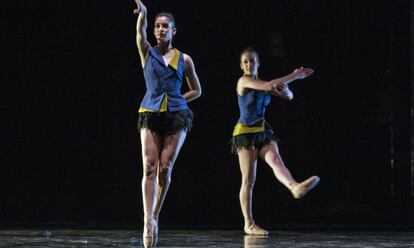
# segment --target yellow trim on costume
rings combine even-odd
[[[145,112],[167,112],[168,108],[167,110],[168,102],[168,97],[167,93],[165,93],[163,99],[160,110],[158,111],[148,109],[141,107],[140,107],[138,112],[140,113]]]
[[[180,51],[176,49],[174,49],[174,54],[171,60],[170,59],[169,65],[172,67],[176,70],[178,69],[179,58],[180,56]]]
[[[141,107],[140,107],[138,111],[139,113],[148,112],[156,112],[158,111],[151,110]]]
[[[233,136],[236,136],[242,134],[250,133],[254,133],[261,132],[265,130],[265,127],[264,122],[262,122],[258,124],[260,125],[247,125],[239,123],[237,123],[235,127],[233,132]]]
[[[167,111],[168,101],[168,96],[166,92],[164,95],[163,101],[161,105],[160,112],[165,112]]]

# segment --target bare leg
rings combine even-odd
[[[260,156],[272,169],[274,174],[279,181],[290,190],[293,186],[297,184],[296,180],[294,180],[290,172],[286,167],[280,155],[278,147],[276,141],[272,141],[261,148],[260,152]]]
[[[272,141],[263,147],[260,151],[260,156],[272,169],[277,179],[290,190],[295,198],[299,198],[303,197],[306,193],[317,185],[319,181],[319,177],[313,176],[302,182],[298,183],[292,176],[290,172],[286,167],[280,155],[278,147],[276,141]]]
[[[160,151],[161,141],[160,135],[152,132],[148,129],[141,129],[140,131],[142,150],[143,167],[142,190],[143,203],[144,217],[144,227],[143,234],[144,246],[148,247],[152,246],[153,240],[154,217],[153,215],[155,200],[157,193],[157,185],[156,178],[157,170],[159,163],[159,155]]]
[[[156,221],[157,221],[165,198],[171,182],[171,175],[174,164],[181,148],[184,142],[186,137],[186,131],[182,131],[178,133],[164,138],[163,146],[161,152],[160,159],[160,163],[158,173],[158,186],[159,188],[156,200],[155,209],[154,207],[153,215]]]
[[[242,178],[241,186],[239,195],[241,207],[244,218],[245,225],[244,226],[244,230],[247,234],[266,235],[269,233],[267,231],[257,226],[254,221],[252,213],[252,207],[253,189],[256,177],[256,173],[258,152],[257,149],[243,149],[238,152],[239,161]]]

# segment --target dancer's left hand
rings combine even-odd
[[[279,83],[279,85],[278,83],[274,89],[278,94],[282,95],[287,94],[290,90],[287,84],[283,83]]]

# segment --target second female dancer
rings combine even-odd
[[[240,117],[233,131],[232,144],[233,153],[237,153],[242,177],[241,189],[239,194],[241,207],[244,218],[244,230],[246,234],[259,235],[267,236],[269,232],[255,224],[252,212],[252,196],[256,175],[257,159],[260,158],[266,162],[272,169],[276,178],[285,186],[290,190],[294,198],[301,198],[310,190],[317,185],[319,181],[319,177],[313,176],[304,181],[299,183],[294,179],[281,158],[275,136],[273,130],[269,127],[265,121],[265,110],[270,102],[270,96],[275,96],[290,100],[293,98],[293,93],[289,90],[288,84],[295,80],[303,79],[309,76],[313,73],[313,69],[303,67],[296,69],[291,73],[283,77],[277,78],[270,81],[263,81],[258,77],[259,57],[256,51],[248,47],[241,53],[240,64],[243,74],[238,81],[236,89],[240,113]]]

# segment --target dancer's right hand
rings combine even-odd
[[[139,14],[141,12],[146,12],[147,10],[146,11],[146,6],[142,3],[143,2],[139,0],[135,0],[135,2],[137,5],[137,9],[134,9],[134,14]]]
[[[314,70],[310,68],[305,68],[302,67],[295,69],[293,73],[293,74],[296,80],[297,79],[303,79],[309,77],[314,71]]]

